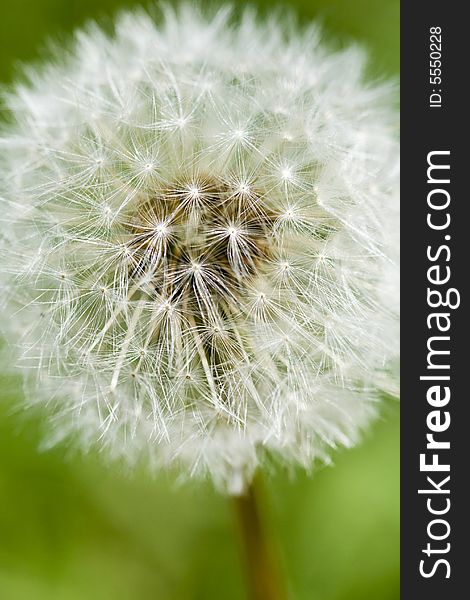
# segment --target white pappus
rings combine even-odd
[[[207,16],[185,4],[177,9],[165,8],[157,21],[141,11],[121,14],[111,35],[93,25],[77,33],[69,51],[29,74],[5,99],[11,116],[0,138],[0,250],[4,266],[1,321],[27,382],[27,401],[44,405],[51,415],[51,444],[68,438],[84,449],[99,447],[107,457],[122,458],[127,465],[144,458],[152,469],[177,463],[187,475],[210,475],[220,490],[241,493],[267,450],[287,463],[309,467],[316,458],[327,461],[333,447],[353,444],[374,413],[378,392],[389,384],[389,361],[396,355],[397,147],[391,86],[367,83],[363,77],[364,55],[356,47],[334,52],[323,45],[315,25],[299,31],[274,19],[263,22],[247,10],[236,20],[226,8]]]

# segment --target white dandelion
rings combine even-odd
[[[77,34],[69,52],[28,75],[5,99],[12,116],[0,140],[1,252],[4,263],[2,322],[25,376],[29,403],[45,405],[52,415],[50,443],[68,438],[84,449],[99,447],[107,457],[122,458],[127,465],[144,458],[152,469],[175,464],[189,475],[209,475],[220,489],[236,494],[244,491],[266,452],[288,463],[309,466],[317,459],[328,461],[334,447],[352,445],[376,411],[378,392],[388,385],[390,361],[396,353],[396,228],[397,148],[390,87],[368,84],[363,77],[363,54],[355,48],[333,52],[320,43],[318,30],[312,26],[300,33],[274,19],[263,24],[249,11],[235,21],[225,9],[206,17],[185,4],[176,10],[167,7],[158,23],[142,12],[122,13],[111,36],[92,26]]]

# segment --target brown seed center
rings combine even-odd
[[[128,245],[133,255],[132,278],[150,276],[153,289],[162,297],[184,302],[187,307],[198,307],[199,312],[208,312],[210,302],[221,300],[231,304],[260,266],[269,256],[270,240],[272,236],[273,214],[267,209],[261,193],[244,183],[226,181],[203,175],[177,180],[160,189],[141,206],[135,219],[128,227],[130,235]]]

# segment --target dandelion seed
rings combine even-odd
[[[361,83],[363,56],[353,48],[329,53],[319,42],[316,27],[297,33],[272,20],[262,25],[247,11],[237,25],[225,10],[207,17],[185,4],[178,9],[167,8],[159,25],[143,13],[122,14],[111,37],[93,28],[78,34],[70,55],[31,77],[6,98],[13,120],[1,133],[0,186],[0,249],[7,268],[3,278],[2,321],[29,383],[29,399],[53,412],[51,440],[72,438],[84,448],[99,447],[105,455],[130,463],[146,458],[151,468],[177,463],[187,475],[210,475],[219,488],[238,494],[248,485],[266,450],[287,462],[308,465],[315,459],[328,460],[333,447],[353,444],[374,413],[376,395],[396,346],[395,276],[396,142],[392,133],[395,114],[387,105],[388,88]]]

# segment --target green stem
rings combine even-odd
[[[286,600],[287,597],[281,580],[276,552],[266,532],[260,508],[257,485],[251,484],[243,495],[234,497],[234,504],[238,523],[241,534],[245,566],[252,600]]]

